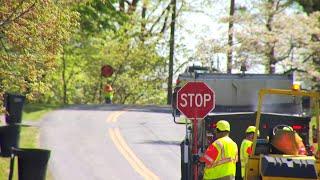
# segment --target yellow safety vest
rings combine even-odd
[[[235,177],[236,171],[236,165],[238,153],[238,150],[237,145],[230,137],[226,136],[221,138],[220,138],[213,142],[212,145],[218,149],[218,154],[217,159],[212,163],[214,164],[210,167],[205,167],[204,171],[204,175],[203,179],[217,179],[229,176]]]
[[[247,149],[252,146],[252,141],[245,139],[244,139],[241,144],[240,150],[240,154],[241,168],[241,176],[244,177],[245,175],[245,167],[247,163],[249,155],[247,152]]]
[[[112,99],[113,97],[113,92],[112,91],[110,92],[105,92],[105,98],[107,98]]]

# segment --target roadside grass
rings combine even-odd
[[[31,121],[36,122],[41,120],[41,119],[46,113],[59,107],[61,107],[57,105],[53,105],[33,104],[26,104],[23,109],[22,122],[27,121]],[[39,148],[39,128],[35,126],[30,126],[32,127],[21,127],[19,146],[19,147],[24,148]],[[0,157],[0,179],[2,180],[8,179],[9,172],[10,158],[6,158]],[[17,161],[16,159],[14,170],[15,168],[13,179],[16,180],[18,179],[17,170]],[[50,171],[47,171],[47,180],[51,180],[53,179],[51,174]]]
[[[50,111],[58,108],[62,106],[58,105],[54,105],[42,104],[26,104],[23,109],[23,120],[33,121],[37,121],[43,117],[44,115],[45,114]]]

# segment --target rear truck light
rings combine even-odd
[[[212,123],[211,126],[211,128],[216,128],[216,123]]]
[[[297,131],[298,130],[302,130],[303,128],[303,126],[301,125],[293,125],[292,128]]]
[[[269,125],[267,124],[263,124],[263,128],[266,129],[270,128],[269,127]]]

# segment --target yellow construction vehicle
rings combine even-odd
[[[273,89],[263,89],[259,91],[255,126],[260,129],[262,129],[261,120],[260,122],[264,98],[273,95],[301,97],[309,97],[314,111],[310,112],[313,113],[316,120],[316,129],[317,147],[313,154],[300,155],[297,153],[280,153],[271,151],[270,146],[273,146],[272,139],[276,132],[280,132],[284,135],[295,137],[295,131],[290,132],[290,131],[285,132],[281,129],[285,126],[278,122],[279,125],[274,127],[271,135],[264,139],[258,139],[257,132],[254,135],[253,147],[252,148],[254,153],[250,156],[246,165],[246,171],[245,180],[255,180],[259,179],[266,180],[292,180],[319,179],[320,171],[320,160],[318,155],[319,153],[320,134],[319,127],[319,109],[320,93],[301,90],[298,87],[291,90]],[[283,147],[288,149],[285,144],[288,143],[294,143],[294,139],[291,141],[281,142]]]

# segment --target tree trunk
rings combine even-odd
[[[147,9],[146,4],[146,0],[143,0],[143,4],[141,16],[142,17],[141,28],[141,34],[140,38],[143,43],[145,39],[144,40],[146,33],[146,13]]]
[[[267,63],[266,72],[269,74],[274,74],[275,72],[275,66],[277,62],[275,55],[275,45],[271,42],[269,43],[268,44],[268,45],[270,49],[269,54],[268,52],[267,58],[268,62]],[[272,23],[274,15],[275,14],[269,14],[267,21],[266,27],[270,33],[271,31],[272,33],[273,28],[272,30]]]
[[[230,12],[229,17],[231,18],[229,22],[228,33],[228,44],[227,61],[227,73],[230,74],[231,74],[232,70],[232,61],[233,63],[232,57],[233,37],[233,17],[235,9],[235,0],[231,0],[230,3]]]
[[[132,2],[129,7],[128,10],[128,14],[133,14],[131,13],[135,12],[137,5],[137,4],[139,0],[132,0]]]
[[[275,46],[271,47],[270,51],[268,57],[269,55],[268,60],[268,65],[267,70],[268,74],[275,74],[275,66],[277,62],[275,56],[274,47]]]
[[[170,44],[169,61],[169,74],[168,81],[167,98],[167,104],[171,104],[172,96],[172,90],[173,90],[172,86],[173,74],[173,67],[174,53],[174,49],[175,41],[174,43],[175,35],[175,29],[176,11],[176,0],[173,0],[171,1],[172,5],[172,16],[171,25],[170,40]]]
[[[101,73],[100,78],[99,92],[99,103],[102,103],[103,99],[103,93],[102,95],[103,86],[103,78]]]
[[[124,0],[120,0],[119,3],[119,10],[122,12],[124,12],[125,8],[125,4]]]
[[[66,61],[65,56],[63,51],[62,59],[63,63],[62,75],[63,89],[63,104],[67,104],[68,103],[67,100],[67,89],[66,74]]]

